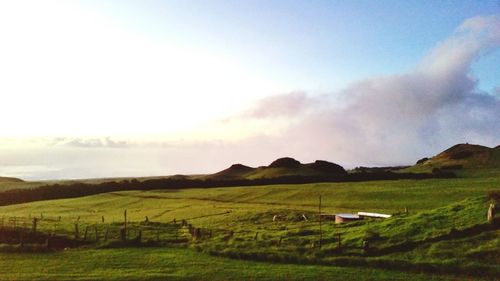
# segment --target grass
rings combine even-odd
[[[210,256],[187,249],[165,248],[130,248],[126,249],[99,249],[71,250],[59,252],[42,254],[0,254],[0,279],[5,280],[171,280],[316,280],[420,280],[467,280],[467,277],[460,278],[448,276],[435,276],[424,274],[365,268],[358,268],[309,265],[275,264],[268,263],[236,260]]]
[[[249,214],[285,209],[307,212],[317,211],[318,197],[322,195],[323,211],[329,213],[341,212],[368,211],[387,213],[401,212],[406,206],[411,213],[435,208],[471,197],[483,195],[490,190],[498,189],[500,178],[488,177],[486,178],[470,178],[384,181],[349,183],[326,183],[295,185],[279,185],[246,187],[145,191],[127,191],[102,194],[78,198],[44,201],[0,207],[0,216],[18,216],[43,215],[53,217],[61,216],[65,220],[75,221],[79,216],[81,221],[91,223],[99,222],[104,215],[106,222],[122,221],[123,210],[127,209],[130,219],[136,221],[144,220],[146,216],[155,221],[169,222],[175,219],[192,219],[194,224],[204,227],[223,227]]]
[[[16,216],[20,217],[41,216],[56,218],[61,217],[63,223],[58,223],[57,228],[72,230],[74,221],[79,218],[82,223],[92,224],[101,222],[103,215],[106,223],[119,222],[123,221],[123,211],[127,208],[130,221],[143,221],[147,215],[151,221],[168,222],[175,220],[187,219],[196,226],[214,228],[229,228],[240,225],[239,221],[244,220],[254,214],[265,215],[266,223],[270,223],[274,214],[289,210],[301,213],[317,213],[318,195],[322,195],[323,211],[328,213],[345,212],[372,211],[392,214],[403,211],[406,206],[411,213],[432,209],[471,197],[485,195],[487,191],[498,189],[499,178],[486,178],[407,180],[348,183],[327,183],[296,185],[277,185],[267,186],[155,191],[129,191],[109,193],[77,198],[34,202],[0,207],[0,217]],[[47,228],[55,228],[52,223],[45,226]]]
[[[150,221],[161,223],[158,227],[168,228],[171,221],[185,219],[194,226],[215,230],[212,238],[190,242],[189,247],[196,249],[143,248],[84,249],[44,254],[24,254],[0,253],[0,273],[4,269],[22,267],[22,264],[45,271],[36,276],[27,270],[9,273],[5,279],[96,279],[127,279],[154,280],[159,278],[186,279],[231,280],[235,279],[268,280],[352,279],[356,276],[360,280],[385,279],[420,280],[432,276],[388,270],[390,268],[406,271],[420,271],[431,272],[444,279],[451,278],[447,274],[455,272],[464,278],[471,273],[475,279],[490,278],[500,273],[497,258],[500,251],[498,230],[485,227],[487,205],[486,192],[499,189],[500,178],[494,171],[466,178],[337,183],[196,189],[115,192],[78,198],[43,201],[0,207],[0,217],[45,217],[39,223],[40,231],[72,234],[76,220],[81,225],[94,225],[103,229],[109,225],[120,226],[125,208],[132,226],[136,226],[147,217]],[[409,215],[398,215],[386,220],[368,220],[340,225],[325,221],[323,225],[323,247],[318,249],[318,196],[322,195],[323,211],[327,213],[369,211],[396,214],[409,207]],[[234,260],[216,256],[294,264],[273,264]],[[369,240],[372,253],[366,256],[361,247],[363,240]],[[272,222],[275,214],[283,215],[285,220]],[[62,260],[75,264],[69,268],[63,268]],[[337,250],[339,232],[341,236],[342,251]],[[153,232],[144,234],[146,239],[154,237]],[[464,236],[459,234],[470,229],[475,230]],[[45,263],[49,264],[50,271],[42,267]],[[302,213],[310,219],[306,222],[302,218]],[[143,265],[141,258],[150,262]],[[103,266],[95,265],[102,259]],[[232,231],[234,235],[228,236],[227,231]],[[461,279],[455,275],[452,280]]]

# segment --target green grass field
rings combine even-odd
[[[366,268],[309,265],[279,264],[237,260],[210,256],[187,249],[165,248],[130,248],[128,249],[100,249],[70,250],[61,252],[45,254],[0,254],[0,280],[7,280],[372,280],[376,279],[383,280],[467,280],[453,276],[431,276],[427,274],[412,273]]]
[[[43,279],[49,280],[126,279],[154,280],[159,278],[180,279],[236,280],[240,279],[259,280],[336,280],[357,279],[361,280],[384,279],[400,280],[443,279],[492,279],[500,273],[498,258],[500,251],[499,229],[488,227],[485,216],[489,201],[486,197],[488,191],[499,190],[500,182],[497,171],[482,171],[470,172],[467,178],[360,182],[356,183],[329,183],[197,189],[113,192],[78,198],[43,201],[0,207],[0,217],[6,226],[8,217],[45,217],[39,221],[38,230],[71,236],[77,221],[81,230],[88,225],[100,231],[101,241],[88,247],[52,253],[9,253],[0,251],[1,280]],[[126,248],[115,243],[111,250],[102,240],[103,230],[122,226],[123,210],[127,210],[130,227],[143,227],[143,241],[155,240],[155,230],[170,231],[173,219],[178,222],[184,219],[195,227],[214,235],[193,240],[186,231],[175,234],[189,242],[150,248],[138,247]],[[322,225],[322,248],[318,247],[319,237],[318,198],[322,195],[322,212],[331,213],[366,211],[399,214],[387,220],[370,219],[341,225],[325,220]],[[373,254],[365,255],[361,247],[363,239],[369,241]],[[273,223],[273,215],[281,215],[284,219]],[[341,234],[342,251],[338,250],[338,234]],[[13,270],[19,268],[39,268],[43,273],[26,269]],[[410,214],[400,214],[406,206]],[[301,219],[302,213],[308,217],[309,221]],[[103,262],[93,270],[99,260]],[[72,265],[66,268],[63,261]]]

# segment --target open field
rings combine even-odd
[[[131,220],[143,220],[145,216],[156,221],[170,221],[175,218],[180,219],[189,219],[205,215],[231,211],[227,215],[196,218],[196,224],[207,225],[219,225],[236,219],[239,215],[282,208],[314,212],[317,211],[319,195],[322,195],[323,212],[373,211],[390,213],[401,212],[406,207],[412,212],[432,209],[471,197],[485,195],[487,191],[498,189],[500,179],[496,177],[414,180],[382,181],[347,183],[325,183],[294,185],[279,185],[244,187],[146,191],[131,191],[115,192],[78,198],[44,201],[0,207],[3,216],[25,216],[43,213],[48,216],[61,216],[73,219],[80,216],[83,221],[91,221],[100,220],[103,215],[109,220],[121,221],[123,210],[128,209]]]
[[[421,274],[366,268],[341,267],[310,265],[299,266],[291,264],[275,264],[269,263],[237,260],[210,256],[187,249],[163,248],[130,248],[128,249],[70,250],[61,252],[45,254],[0,254],[0,279],[5,280],[128,280],[369,280],[380,279],[420,281],[435,280],[461,280],[460,278],[449,276],[434,277],[427,274]]]
[[[94,260],[85,256],[101,255],[106,260],[147,255],[151,264],[143,274],[132,272],[128,267],[139,267],[139,263],[124,262],[122,276],[119,272],[120,265],[115,263],[117,271],[101,269],[107,279],[138,278],[146,280],[161,276],[182,279],[192,279],[194,274],[201,274],[197,265],[189,269],[180,268],[180,260],[191,261],[193,256],[202,257],[199,262],[214,266],[206,273],[207,279],[264,279],[261,272],[270,272],[269,279],[299,280],[312,278],[330,280],[340,271],[352,277],[354,267],[365,268],[356,276],[361,280],[371,279],[373,273],[380,278],[417,280],[428,277],[414,274],[422,271],[444,278],[453,273],[453,278],[472,276],[476,279],[481,278],[491,279],[500,272],[498,257],[500,250],[499,229],[486,224],[485,214],[488,206],[487,192],[498,189],[499,179],[494,172],[479,172],[466,178],[361,182],[353,183],[328,183],[220,188],[113,192],[77,198],[43,201],[0,207],[1,220],[6,226],[8,217],[29,218],[40,217],[38,230],[73,237],[76,222],[82,230],[90,227],[89,242],[91,247],[47,254],[5,253],[1,255],[16,257],[17,262],[37,265],[40,257],[54,263],[53,278],[65,279],[64,275],[83,278],[83,271],[57,268],[59,259],[71,259],[89,269]],[[119,249],[110,249],[103,240],[104,232],[110,232],[110,240],[117,239],[122,220],[126,209],[130,228],[141,229],[142,240],[147,242],[174,236],[182,243],[152,243],[156,248],[133,248],[122,248],[128,245],[112,244]],[[319,248],[319,230],[318,199],[322,195],[322,213],[331,213],[364,211],[398,214],[394,217],[383,221],[371,219],[339,225],[324,220],[322,226],[322,247]],[[192,238],[186,227],[179,224],[183,220],[201,231],[201,237]],[[286,265],[241,261],[213,256],[221,256],[239,259],[296,264]],[[365,240],[370,242],[370,253],[363,251],[361,243]],[[8,275],[9,279],[22,279],[23,274],[36,274],[31,272]],[[100,233],[100,242],[92,242],[94,238],[93,229]],[[246,268],[218,274],[233,267]],[[281,220],[273,222],[273,215],[282,215]],[[168,272],[162,271],[162,267],[175,268]],[[330,273],[327,278],[316,274]],[[410,214],[402,214],[406,206]],[[4,260],[0,266],[9,267]],[[301,273],[285,274],[294,270]],[[342,247],[339,251],[339,233]],[[164,259],[170,255],[177,259]],[[301,218],[304,214],[308,221]]]

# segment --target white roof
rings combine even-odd
[[[390,218],[391,216],[392,215],[384,214],[377,213],[363,212],[358,212],[357,214],[360,216],[370,217],[383,218]]]
[[[342,218],[353,219],[359,219],[359,215],[354,214],[342,213],[340,214],[336,214],[336,216],[338,216]]]

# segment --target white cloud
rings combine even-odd
[[[500,16],[478,17],[467,20],[447,39],[437,45],[414,70],[398,75],[370,78],[352,84],[340,92],[331,95],[342,95],[341,102],[333,101],[328,97],[314,98],[294,93],[269,98],[257,104],[251,111],[271,114],[257,114],[254,118],[266,117],[271,125],[277,115],[296,118],[301,115],[301,121],[290,125],[281,136],[272,138],[275,142],[294,147],[295,155],[305,158],[324,157],[345,163],[393,164],[398,163],[410,163],[419,157],[431,154],[459,142],[472,142],[494,146],[500,143],[500,100],[497,95],[484,93],[477,89],[477,82],[470,72],[471,65],[477,60],[500,46]],[[281,111],[281,104],[292,104],[295,111]]]
[[[386,165],[411,163],[424,156],[429,156],[458,142],[468,142],[494,146],[500,144],[500,96],[497,88],[491,93],[481,92],[471,70],[472,64],[500,46],[500,16],[478,17],[467,20],[447,39],[436,45],[414,70],[397,75],[369,78],[353,83],[342,91],[323,96],[315,96],[302,92],[294,92],[266,98],[230,118],[206,127],[199,134],[191,131],[191,138],[142,140],[123,138],[77,137],[30,139],[20,142],[19,138],[3,139],[0,143],[0,166],[32,165],[50,167],[40,178],[75,178],[79,177],[161,175],[169,174],[214,172],[236,162],[256,166],[268,164],[277,157],[292,156],[303,162],[319,159],[330,160],[349,167],[357,165]],[[185,115],[175,116],[169,121],[164,115],[155,113],[165,109],[165,103],[145,94],[145,100],[151,99],[151,107],[127,97],[111,99],[96,109],[91,104],[100,100],[97,94],[87,101],[81,96],[84,105],[79,119],[68,122],[68,126],[82,126],[97,123],[103,135],[117,123],[133,127],[142,125],[142,114],[157,118],[159,125],[163,122],[178,122]],[[48,109],[38,107],[36,102],[29,107],[37,114],[28,113],[31,119],[63,123],[60,111],[46,113],[54,119],[42,116]],[[0,112],[2,120],[10,120],[23,114],[14,106],[7,106],[10,116]],[[61,111],[72,116],[74,108],[66,108]],[[16,126],[30,123],[28,117],[24,123],[13,122]],[[210,105],[204,100],[199,100],[200,106]],[[187,96],[185,102],[194,103],[192,97]],[[47,105],[40,97],[38,104]],[[41,126],[40,133],[48,128]],[[130,110],[141,107],[145,110]]]

